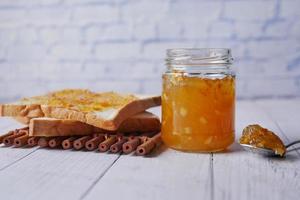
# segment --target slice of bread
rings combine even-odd
[[[123,121],[136,114],[142,112],[151,107],[159,106],[161,102],[160,96],[124,95],[112,92],[100,93],[95,93],[88,90],[74,89],[68,89],[47,94],[47,95],[26,98],[14,103],[0,105],[0,116],[35,118],[44,117],[60,119],[66,119],[78,121],[85,123],[104,129],[113,131],[117,130]]]
[[[160,130],[160,121],[158,117],[151,113],[147,112],[143,112],[127,119],[121,124],[117,131],[109,131],[95,127],[91,125],[77,121],[71,120],[65,120],[50,118],[34,118],[30,120],[29,129],[29,136],[42,136],[46,137],[61,136],[89,135],[95,133],[111,133],[120,132],[124,133],[141,132],[156,132]]]

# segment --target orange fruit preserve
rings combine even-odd
[[[166,145],[177,150],[205,152],[210,152],[221,151],[234,142],[235,102],[235,77],[231,75],[223,75],[219,77],[202,77],[188,76],[183,73],[174,72],[176,73],[167,73],[163,75],[162,113],[162,138]]]

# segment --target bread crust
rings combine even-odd
[[[147,112],[144,112],[127,119],[122,123],[117,131],[110,131],[99,128],[79,121],[71,120],[67,120],[48,118],[34,118],[30,120],[29,127],[29,136],[42,136],[46,137],[61,136],[87,135],[94,133],[113,133],[120,132],[124,133],[139,132],[156,132],[160,130],[160,121],[158,117],[151,113]]]
[[[51,118],[62,119],[66,119],[78,121],[92,125],[99,128],[112,131],[116,131],[119,127],[121,123],[130,117],[136,114],[144,111],[149,108],[161,105],[161,100],[160,96],[152,96],[150,97],[142,97],[129,103],[122,107],[118,109],[111,109],[107,111],[99,112],[87,112],[87,113],[69,109],[61,107],[56,107],[45,105],[39,105],[33,104],[27,105],[17,104],[4,104],[0,105],[0,116],[22,117],[33,118],[47,117]],[[107,114],[108,111],[112,112]]]

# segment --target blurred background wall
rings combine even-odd
[[[115,90],[124,92],[147,93],[160,93],[161,87],[161,75],[165,68],[163,59],[165,55],[165,49],[179,47],[223,47],[232,48],[238,77],[238,98],[268,98],[300,96],[300,0],[35,0],[0,0],[0,102],[9,101],[25,96],[43,93],[51,90],[69,87],[89,88],[93,90]]]

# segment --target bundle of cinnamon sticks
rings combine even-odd
[[[139,156],[143,156],[148,154],[161,144],[161,139],[160,132],[156,132],[144,133],[140,135],[128,134],[116,133],[118,134],[113,134],[95,133],[91,135],[83,136],[73,136],[41,137],[29,136],[29,127],[25,127],[20,129],[16,129],[5,134],[0,137],[0,144],[4,143],[5,146],[23,147],[28,146],[30,147],[39,146],[43,148],[51,148],[74,149],[78,150],[85,149],[91,151],[108,152],[117,153],[122,152],[126,154],[134,153]]]

